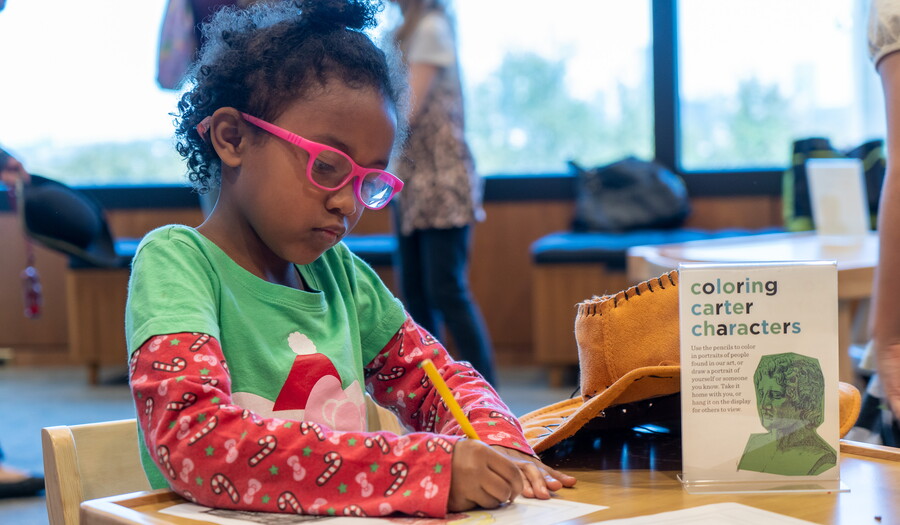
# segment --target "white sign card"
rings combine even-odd
[[[837,268],[833,260],[802,263],[722,264],[682,264],[679,270],[679,291],[683,468],[682,480],[688,492],[737,492],[783,490],[839,490],[839,449]]]
[[[811,159],[806,162],[807,179],[809,183],[812,214],[817,233],[827,239],[839,244],[861,238],[867,234],[870,222],[862,162],[858,159]]]

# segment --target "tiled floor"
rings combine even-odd
[[[38,471],[43,471],[40,436],[40,429],[45,426],[77,424],[134,417],[134,409],[126,385],[91,386],[87,384],[85,369],[79,368],[0,367],[0,442],[11,466]],[[499,393],[515,414],[519,415],[571,396],[575,385],[557,389],[547,388],[543,370],[535,367],[501,367]],[[0,525],[27,525],[48,523],[44,497],[24,499],[0,500]]]

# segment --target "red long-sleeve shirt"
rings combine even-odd
[[[366,388],[376,402],[393,410],[404,424],[417,432],[400,436],[387,432],[337,432],[314,422],[262,417],[231,402],[230,376],[218,340],[205,335],[183,333],[151,338],[131,356],[131,385],[148,450],[174,490],[190,500],[207,506],[259,511],[330,515],[384,515],[397,512],[438,517],[446,515],[450,485],[453,448],[462,432],[419,364],[426,357],[431,357],[483,441],[531,453],[518,422],[491,387],[468,365],[451,359],[442,345],[409,319],[387,345],[365,368]]]

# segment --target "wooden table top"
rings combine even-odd
[[[579,478],[576,487],[559,491],[558,498],[610,507],[565,523],[579,524],[646,515],[716,503],[734,502],[822,524],[900,524],[900,449],[846,442],[841,445],[841,479],[850,492],[820,493],[787,493],[699,495],[686,493],[676,477],[680,471],[680,439],[673,433],[658,435],[650,433],[633,432],[623,438],[621,433],[605,433],[598,439],[595,434],[588,440],[563,442],[562,450],[546,456],[544,460]],[[164,523],[191,524],[200,522],[160,514],[159,510],[185,501],[169,490],[142,492],[89,501],[82,504],[82,524],[157,524]],[[592,450],[597,453],[585,455]]]
[[[848,452],[853,449],[845,442],[842,446],[841,480],[851,491],[836,493],[707,494],[700,495],[687,493],[677,478],[678,471],[659,471],[646,469],[626,470],[565,469],[580,479],[576,488],[559,492],[561,496],[575,501],[605,505],[610,508],[569,522],[583,524],[613,519],[640,516],[716,503],[734,502],[821,524],[875,524],[900,523],[900,461],[876,458]]]
[[[811,232],[795,232],[712,239],[660,245],[631,247],[628,251],[628,273],[630,281],[637,282],[654,277],[685,262],[706,262],[717,263],[831,260],[837,261],[839,285],[839,297],[844,298],[861,298],[870,296],[874,269],[877,264],[879,243],[877,232],[872,232],[855,242],[838,243]]]

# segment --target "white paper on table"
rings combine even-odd
[[[813,525],[815,523],[737,503],[718,503],[639,517],[605,521],[603,525],[740,525],[757,525],[761,523],[768,525]]]
[[[301,516],[289,514],[242,511],[215,509],[190,503],[178,504],[158,511],[161,513],[219,525],[248,525],[255,524],[276,525],[312,522],[330,525],[368,525],[372,524],[413,525],[435,525],[461,523],[490,523],[494,525],[518,525],[524,523],[552,524],[569,520],[604,509],[609,507],[557,499],[541,500],[526,498],[518,498],[515,503],[494,510],[476,510],[453,514],[445,518],[424,518],[393,516],[389,518],[377,517],[315,516]]]

